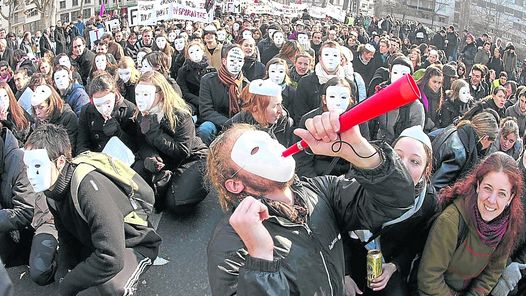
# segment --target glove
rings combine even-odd
[[[161,170],[165,165],[160,157],[149,157],[144,159],[144,166],[146,170],[154,174],[160,172]]]
[[[492,292],[492,295],[499,295],[506,296],[510,291],[514,290],[520,280],[521,280],[522,276],[521,270],[526,269],[526,264],[522,264],[517,262],[511,262],[506,268],[503,272],[500,279],[496,286]]]
[[[120,126],[116,119],[115,118],[111,118],[103,124],[103,131],[106,136],[111,137],[117,135],[119,130]]]
[[[151,115],[144,116],[141,121],[140,123],[141,131],[143,134],[147,134],[149,132],[154,130],[159,129],[160,125],[157,119],[157,115],[155,114],[149,114]]]
[[[498,280],[497,284],[493,289],[491,293],[491,295],[496,296],[506,296],[512,291],[504,279],[502,277]]]

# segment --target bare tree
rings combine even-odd
[[[12,25],[14,22],[14,10],[15,0],[3,0],[2,3],[2,5],[8,8],[7,16],[6,13],[5,15],[1,8],[0,9],[0,16],[4,19],[8,21],[8,30],[6,31],[10,32],[12,29]]]
[[[432,9],[431,27],[434,27],[434,23],[437,16],[442,15],[444,15],[445,9],[450,6],[450,3],[446,0],[433,0],[432,3]]]
[[[501,36],[513,27],[513,20],[505,13],[507,8],[515,2],[508,0],[488,0],[480,2],[479,6],[472,8],[472,16],[469,28],[471,30],[478,33],[489,33],[495,36]]]
[[[44,27],[46,28],[55,23],[56,17],[56,3],[59,1],[51,0],[26,0],[27,4],[35,4],[37,11],[40,13],[41,17],[41,21]]]

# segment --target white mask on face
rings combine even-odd
[[[230,50],[227,55],[226,67],[229,73],[233,75],[238,75],[241,71],[242,67],[244,63],[244,54],[242,50],[242,49],[235,47]]]
[[[105,70],[107,65],[107,60],[105,55],[100,55],[95,58],[96,69],[97,68],[99,70]]]
[[[239,29],[239,24],[238,23],[234,23],[232,28],[233,28],[234,31],[238,31]]]
[[[131,78],[131,69],[127,69],[128,68],[124,69],[120,69],[118,70],[118,74],[121,80],[125,83],[127,83]]]
[[[297,36],[297,40],[301,45],[305,45],[309,44],[309,40],[307,35],[305,34],[300,34]]]
[[[0,88],[0,110],[2,110],[7,111],[9,108],[9,98],[8,94],[6,90],[2,88],[1,90]]]
[[[165,37],[159,37],[155,40],[157,47],[161,50],[162,50],[166,47],[167,43],[167,41]]]
[[[169,32],[168,39],[170,43],[173,43],[175,41],[177,36],[176,33],[172,32],[170,34]]]
[[[141,73],[143,74],[149,71],[152,71],[153,69],[153,68],[148,61],[149,60],[143,60],[142,62]]]
[[[142,62],[146,54],[145,52],[141,52],[137,53],[137,65],[138,65],[142,66]]]
[[[24,155],[23,159],[25,164],[27,168],[27,175],[30,182],[35,192],[43,192],[51,187],[52,165],[52,161],[50,160],[46,149],[36,149],[34,150],[24,150]]]
[[[203,57],[204,53],[200,46],[196,45],[193,45],[188,48],[188,55],[190,60],[196,63],[197,63],[201,62]]]
[[[270,137],[268,133],[261,131],[246,131],[236,141],[233,146],[231,153],[231,157],[232,161],[245,170],[250,173],[266,179],[278,182],[288,182],[294,176],[295,168],[295,162],[293,157],[282,157],[281,155],[285,148],[278,142]]]
[[[407,66],[399,64],[394,64],[396,65],[393,65],[391,70],[390,79],[391,83],[393,83],[399,79],[403,77],[403,75],[408,74],[412,73],[411,72],[410,68]]]
[[[322,51],[321,60],[326,69],[331,72],[336,70],[340,64],[341,60],[341,57],[340,50],[337,48],[324,47]]]
[[[243,39],[253,38],[252,37],[252,32],[247,30],[248,31],[244,31],[242,35]]]
[[[270,80],[275,83],[279,85],[281,85],[283,82],[285,78],[285,66],[281,64],[273,64],[269,66],[269,71],[268,75]]]
[[[64,66],[68,68],[69,69],[71,69],[71,64],[70,60],[67,56],[63,56],[58,60],[59,64]]]
[[[217,32],[217,40],[220,41],[224,41],[226,38],[226,32],[222,30],[218,31]]]
[[[107,95],[102,97],[98,98],[93,97],[93,103],[97,111],[104,117],[110,117],[115,105],[115,94],[113,93],[108,93]]]
[[[274,29],[269,29],[268,32],[268,36],[273,36],[273,33],[277,31]]]
[[[178,38],[180,39],[175,39],[174,44],[175,49],[179,52],[180,52],[184,49],[185,45],[185,39],[183,38]]]
[[[156,88],[154,85],[150,85],[138,84],[135,89],[135,92],[137,107],[141,112],[145,112],[150,110],[155,100],[156,92]]]
[[[467,86],[460,88],[459,93],[459,98],[462,103],[468,103],[471,99],[472,98],[469,87]]]
[[[69,74],[68,71],[64,70],[60,70],[54,73],[54,78],[55,84],[59,90],[64,90],[68,88],[70,84]]]
[[[350,103],[351,94],[349,88],[337,85],[335,86],[330,86],[327,88],[325,96],[327,108],[330,111],[338,111],[340,114],[347,110]]]
[[[273,38],[274,44],[279,48],[283,45],[284,41],[284,36],[282,32],[276,32],[275,34],[274,32]]]

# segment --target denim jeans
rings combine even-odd
[[[211,121],[206,121],[201,124],[197,129],[197,134],[208,147],[215,138],[217,134],[218,130],[214,123],[210,122]]]

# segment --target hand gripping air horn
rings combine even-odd
[[[414,80],[411,75],[407,74],[402,77],[379,92],[340,115],[339,121],[340,123],[340,132],[344,132],[354,126],[365,122],[390,111],[412,102],[420,97],[420,92]],[[308,148],[308,145],[303,139],[288,148],[281,154],[284,158],[295,154]]]

